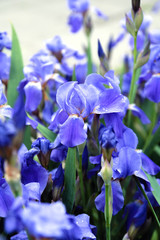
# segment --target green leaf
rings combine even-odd
[[[88,75],[92,73],[92,59],[91,48],[90,35],[86,36],[88,37],[88,47],[87,51],[88,65],[88,72],[87,73]]]
[[[147,201],[149,206],[150,206],[150,208],[154,216],[159,227],[160,227],[160,223],[158,218],[156,212],[155,212],[153,207],[145,191],[142,187],[137,177],[135,175],[134,178],[143,195]],[[145,174],[150,176],[151,177],[150,175],[145,172]],[[151,185],[152,187],[152,184]],[[153,194],[153,191],[152,192]]]
[[[160,205],[160,186],[157,181],[157,179],[153,176],[152,176],[145,172],[146,175],[153,189],[152,193],[155,198]]]
[[[14,25],[11,25],[12,29],[12,46],[11,59],[11,63],[9,79],[8,83],[7,94],[8,104],[12,107],[13,107],[18,95],[17,89],[17,85],[18,87],[20,81],[24,78],[23,71],[23,63],[20,46],[18,38],[15,30],[13,26]]]
[[[75,65],[73,70],[72,77],[72,81],[76,81],[76,76],[75,67],[76,69]]]
[[[30,126],[26,126],[25,129],[23,138],[23,142],[27,148],[29,150],[31,147],[32,142],[31,141],[31,127]]]
[[[62,197],[68,213],[71,213],[73,206],[75,198],[76,179],[76,147],[72,148],[68,148],[68,152],[65,164],[65,168],[64,183],[64,192]]]
[[[38,124],[37,128],[41,133],[42,135],[50,141],[53,142],[55,140],[56,136],[56,134],[55,134],[46,127],[39,123]],[[27,113],[26,113],[29,118],[35,121],[33,117],[29,115],[31,114]]]

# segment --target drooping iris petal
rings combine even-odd
[[[58,129],[59,125],[59,124],[63,124],[67,119],[68,118],[68,114],[66,113],[67,112],[61,109],[58,110],[58,111],[53,114],[51,123],[48,128],[53,131],[56,131]]]
[[[120,184],[118,180],[111,182],[112,190],[113,204],[112,202],[113,210],[113,215],[116,215],[122,208],[124,204],[124,199],[122,189]],[[103,185],[101,191],[101,193],[96,197],[95,202],[96,208],[100,211],[104,212],[105,204],[105,185]]]
[[[99,114],[112,113],[124,112],[126,107],[127,107],[128,103],[128,99],[124,96],[120,94],[116,90],[112,89],[107,89],[107,90],[103,92],[100,96],[98,102],[97,100],[96,106],[93,111],[93,113]]]
[[[70,220],[66,212],[64,205],[60,202],[52,203],[53,204],[45,203],[30,202],[26,208],[24,210],[22,214],[22,220],[25,227],[31,235],[37,238],[43,237],[48,238],[61,239],[65,239],[66,233],[72,229],[73,225],[73,224]]]
[[[5,231],[6,233],[10,233],[21,232],[19,231],[23,230],[23,225],[21,219],[21,215],[23,210],[24,202],[22,198],[23,197],[16,197],[14,201],[10,208],[10,211],[9,211],[5,220],[5,226],[4,224]]]
[[[42,193],[46,186],[48,178],[48,174],[45,168],[44,168],[39,164],[34,164],[34,161],[32,164],[33,159],[30,164],[27,165],[29,166],[23,166],[21,172],[21,180],[23,184],[27,184],[32,182],[36,182],[40,184],[40,193]]]
[[[132,148],[136,149],[138,143],[138,139],[136,135],[133,131],[132,129],[126,127],[125,131],[123,133],[122,137],[118,139],[117,148],[119,150],[123,147],[127,146]],[[132,142],[131,140],[132,138]]]
[[[159,166],[152,161],[149,157],[142,152],[140,154],[142,161],[142,167],[147,173],[151,175],[156,175],[159,171],[160,173],[160,166]]]
[[[5,180],[6,179],[1,179],[0,182],[0,217],[6,217],[9,210],[11,206],[14,201],[14,197],[12,192],[8,184]]]
[[[89,224],[90,217],[86,214],[80,214],[75,217],[76,219],[76,226],[77,224],[79,228],[80,226],[81,232],[80,236],[79,234],[79,239],[96,239],[95,235],[92,232],[90,226],[90,222]]]
[[[147,80],[147,84],[146,82],[144,89],[144,93],[145,97],[149,99],[149,100],[157,103],[160,102],[160,76],[159,74],[155,74],[155,76],[154,74],[148,82]]]
[[[143,203],[136,201],[138,202],[130,203],[126,206],[124,215],[128,214],[127,215],[127,232],[129,228],[130,227],[132,223],[133,224],[137,227],[141,226],[145,221],[146,219],[147,213],[146,209],[147,211],[147,202]]]
[[[150,122],[150,120],[149,119],[143,111],[144,110],[142,110],[134,104],[130,104],[128,109],[130,109],[132,111],[133,115],[134,115],[140,119],[143,124],[149,124]]]
[[[68,20],[68,24],[69,24],[71,32],[75,33],[79,31],[81,28],[83,24],[83,18],[82,14],[74,12],[72,13],[71,13]]]
[[[119,153],[119,160],[116,165],[116,169],[113,169],[119,172],[119,176],[117,175],[118,178],[124,178],[130,175],[134,174],[135,171],[139,171],[141,167],[141,159],[138,153],[133,149],[129,147],[122,147]]]
[[[42,90],[40,82],[29,82],[24,88],[26,97],[26,101],[25,105],[26,111],[31,112],[35,111],[40,103],[42,99]]]
[[[81,144],[86,140],[87,136],[85,131],[83,127],[84,127],[84,122],[82,118],[80,117],[74,116],[76,115],[72,115],[68,117],[68,118],[63,125],[62,124],[59,133],[61,141],[62,144],[68,147],[73,147]]]
[[[29,183],[25,185],[24,185],[27,191],[27,193],[29,200],[35,200],[40,201],[40,195],[41,197],[40,190],[40,184],[37,182],[33,182]]]
[[[112,191],[113,203],[113,215],[115,215],[123,208],[124,202],[123,192],[119,181],[117,179],[116,181],[112,181],[111,183],[112,187]]]

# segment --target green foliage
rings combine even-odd
[[[8,83],[7,94],[8,104],[12,107],[13,107],[18,95],[17,88],[19,84],[20,81],[24,78],[23,71],[23,63],[21,51],[19,42],[17,34],[13,25],[11,25],[12,27],[12,46],[11,59],[11,63],[9,79]]]
[[[53,142],[55,140],[56,136],[56,134],[55,134],[46,127],[39,123],[38,124],[37,129],[39,130],[42,135],[50,141]],[[32,116],[31,117],[29,113],[26,113],[29,118],[35,121]]]
[[[64,182],[64,186],[63,201],[66,206],[68,212],[71,213],[73,206],[75,198],[76,182],[76,157],[77,159],[76,152],[76,147],[72,148],[69,148],[65,164],[65,171]]]

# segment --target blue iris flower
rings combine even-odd
[[[68,147],[73,147],[82,143],[86,140],[87,136],[86,131],[84,128],[84,120],[88,118],[91,113],[101,114],[117,112],[122,112],[126,106],[127,102],[127,98],[120,94],[119,88],[111,77],[105,78],[97,74],[92,74],[88,76],[84,84],[79,84],[76,82],[69,82],[64,84],[58,88],[57,93],[56,99],[58,104],[60,108],[57,112],[49,128],[54,131],[58,125],[59,129],[59,134],[60,140],[62,144]],[[111,88],[105,88],[104,84],[113,86]]]

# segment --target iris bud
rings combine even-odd
[[[150,54],[150,47],[149,49],[150,45],[150,42],[148,42],[145,47],[143,51],[138,54],[140,55],[138,55],[136,63],[135,68],[136,69],[142,66],[148,62]]]
[[[136,31],[135,26],[134,24],[131,20],[127,15],[128,14],[125,15],[126,19],[126,27],[128,32],[134,37],[135,37],[135,29]]]
[[[134,21],[137,32],[138,31],[143,21],[143,13],[141,8],[139,8],[139,9],[134,16]]]
[[[111,180],[112,176],[112,168],[108,161],[107,162],[107,158],[105,161],[102,161],[102,168],[100,172],[100,174],[105,184],[109,184]]]
[[[140,0],[132,0],[132,9],[135,14],[136,14],[140,7]]]

